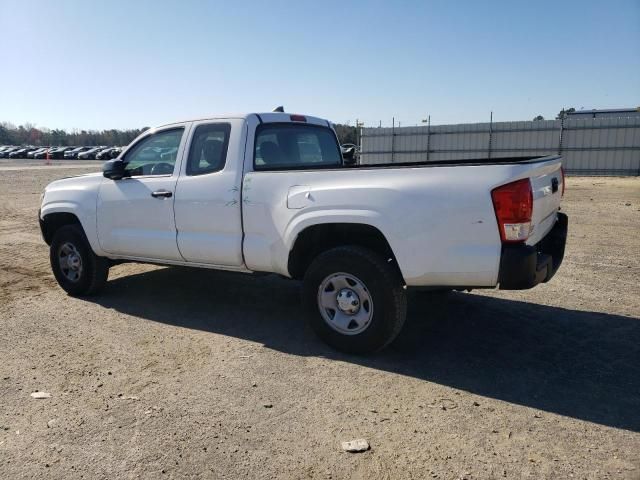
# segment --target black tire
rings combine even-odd
[[[103,288],[108,278],[109,264],[107,259],[95,255],[80,225],[67,225],[57,229],[50,246],[50,261],[53,273],[58,283],[70,296],[88,296],[96,293]],[[61,251],[65,247],[67,248],[73,247],[80,258],[81,269],[77,275],[77,279],[71,279],[61,265],[60,257]]]
[[[332,249],[321,254],[312,262],[305,274],[303,286],[303,301],[310,326],[322,340],[337,350],[349,353],[361,354],[379,351],[392,342],[401,330],[405,320],[407,304],[404,283],[395,265],[380,255],[368,249],[357,246],[344,246]],[[354,276],[364,284],[373,304],[371,317],[363,331],[356,334],[347,334],[339,332],[324,319],[319,304],[319,290],[325,279],[339,272]]]

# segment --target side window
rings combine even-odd
[[[255,170],[286,169],[305,169],[338,166],[342,164],[342,158],[335,135],[329,128],[311,125],[303,125],[290,123],[259,125],[256,137],[254,159],[254,166]]]
[[[173,174],[178,150],[184,129],[182,128],[161,131],[144,138],[140,141],[125,155],[124,159],[127,163],[125,170],[128,176],[159,175],[169,175]]]
[[[187,167],[186,171],[187,175],[198,175],[210,173],[221,170],[225,164],[231,125],[226,123],[218,123],[216,124],[210,124],[200,125],[196,128],[192,139],[187,162]]]

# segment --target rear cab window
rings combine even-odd
[[[309,169],[338,167],[342,165],[341,153],[334,132],[329,128],[317,125],[294,123],[264,123],[257,127],[254,151],[254,169],[258,171],[267,170]]]

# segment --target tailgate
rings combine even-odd
[[[552,160],[539,164],[528,174],[531,182],[533,196],[532,227],[532,231],[526,244],[531,245],[536,245],[551,230],[555,223],[557,218],[557,212],[560,206],[563,188],[563,177],[561,169],[561,158],[557,157]]]

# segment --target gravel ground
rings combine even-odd
[[[113,267],[106,291],[93,299],[73,299],[57,287],[48,265],[48,251],[40,236],[36,218],[41,190],[50,180],[97,169],[97,164],[62,164],[46,167],[37,162],[30,165],[0,162],[0,416],[0,478],[310,478],[331,479],[640,478],[640,178],[570,178],[563,208],[570,218],[570,235],[564,264],[552,282],[524,292],[477,291],[451,294],[446,298],[412,292],[406,328],[392,347],[375,356],[357,357],[335,353],[319,341],[301,320],[298,284],[272,276],[246,276],[218,272],[130,264]],[[366,438],[372,447],[364,453],[343,453],[341,441]],[[31,399],[34,391],[50,392],[51,399]]]

